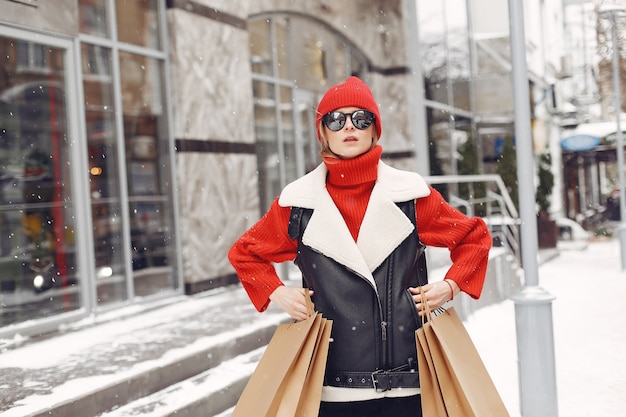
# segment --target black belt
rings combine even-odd
[[[350,388],[373,388],[377,391],[381,392],[389,390],[393,388],[419,388],[419,374],[417,370],[409,368],[408,364],[403,366],[389,370],[379,370],[372,372],[363,372],[335,371],[327,370],[325,377],[325,385],[337,387]]]

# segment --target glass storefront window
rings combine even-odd
[[[277,138],[278,136],[278,129],[276,117],[276,111],[277,101],[275,95],[275,84],[258,81],[253,81],[255,121],[255,129],[257,156],[257,163],[259,174],[259,193],[262,207],[268,208],[272,201],[279,194],[281,187],[279,165],[280,161]]]
[[[174,223],[171,193],[170,151],[164,89],[164,60],[127,51],[131,44],[158,51],[161,47],[157,0],[115,1],[80,0],[81,22],[105,22],[107,16],[114,16],[117,38],[99,41],[87,38],[81,43],[81,53],[89,164],[90,192],[96,265],[97,302],[100,307],[176,289]],[[93,23],[81,26],[82,34],[97,34]],[[114,62],[120,63],[118,68],[113,67]],[[116,73],[120,78],[116,87]],[[116,103],[121,103],[121,109],[116,107]]]
[[[340,79],[345,76],[348,66],[346,62],[347,58],[347,49],[344,43],[337,41],[335,47],[336,53],[334,58],[335,64],[335,78]]]
[[[50,330],[64,322],[97,310],[180,292],[175,239],[172,158],[164,70],[168,56],[161,49],[158,14],[164,11],[164,3],[157,0],[78,0],[79,42],[15,28],[0,32],[0,53],[4,58],[0,80],[0,328],[12,325],[25,334]],[[76,73],[80,76],[81,88],[74,82]]]
[[[109,37],[108,22],[106,8],[107,0],[79,0],[79,18],[80,32],[83,33],[103,37]]]
[[[289,20],[283,17],[275,19],[276,52],[278,75],[279,78],[288,78],[293,71],[290,67],[291,63],[289,59],[291,46],[291,41],[289,35],[290,31],[289,26]]]
[[[364,61],[360,59],[353,55],[351,55],[350,60],[351,64],[348,70],[350,74],[361,74],[365,72],[366,70],[366,65]]]
[[[343,63],[347,46],[339,39],[326,30],[321,30],[318,24],[297,16],[290,17],[293,26],[299,28],[291,34],[293,48],[290,55],[290,59],[293,63],[294,71],[293,77],[299,87],[316,90],[321,89],[336,80],[338,82],[344,78],[346,68],[341,69],[335,64],[337,55],[342,55],[338,59]]]
[[[277,14],[258,18],[249,22],[249,29],[254,100],[257,159],[259,174],[259,190],[262,211],[266,210],[285,185],[313,169],[321,160],[314,122],[317,102],[330,84],[344,81],[350,75],[362,75],[366,68],[364,56],[342,37],[316,22],[300,16]],[[271,69],[275,67],[279,69],[276,76]]]
[[[282,132],[283,149],[284,149],[283,161],[286,178],[297,178],[298,174],[297,173],[296,136],[294,114],[294,101],[292,95],[292,89],[287,87],[281,87],[280,90],[281,103],[280,107],[281,111],[281,119],[280,124]]]
[[[122,52],[120,56],[124,138],[129,205],[130,232],[135,295],[145,296],[175,287],[175,278],[173,266],[174,245],[172,221],[173,217],[169,195],[169,151],[163,90],[163,63],[156,59],[134,54]]]
[[[437,2],[417,2],[419,39],[423,70],[428,123],[431,175],[457,175],[458,156],[457,147],[462,139],[473,134],[471,112],[475,111],[470,95],[478,96],[471,89],[474,76],[472,66],[472,51],[468,23],[467,2],[463,0],[444,0]]]
[[[471,78],[469,37],[467,19],[466,0],[446,0],[447,22],[447,41],[449,68],[449,77],[452,95],[452,104],[457,108],[465,110],[470,110],[470,96],[469,85]]]
[[[303,158],[304,156],[303,166],[298,166],[296,175],[299,177],[313,170],[320,161],[320,151],[315,124],[315,103],[317,98],[312,92],[305,90],[299,89],[294,91],[294,104],[296,112],[296,139],[302,141]]]
[[[322,85],[326,85],[328,77],[326,64],[325,60],[328,52],[322,39],[315,33],[307,32],[301,33],[299,37],[302,42],[302,49],[301,56],[292,58],[297,69],[295,73],[296,81],[301,87],[310,88],[316,88]]]
[[[75,213],[72,195],[73,186],[70,173],[69,141],[67,127],[65,50],[34,42],[0,36],[0,52],[5,59],[0,79],[0,303],[0,326],[41,318],[78,309],[81,305],[74,233],[75,229]]]
[[[19,40],[15,40],[17,69],[21,71],[31,71],[46,72],[49,70],[47,60],[47,50],[45,45],[43,45],[27,41]]]
[[[422,53],[421,60],[423,68],[423,73],[426,89],[425,93],[428,100],[432,100],[441,103],[448,104],[450,100],[448,88],[448,53],[446,37],[446,30],[444,17],[445,1],[439,1],[429,2],[419,1],[417,5],[419,22],[418,23],[420,43],[420,48]]]
[[[251,58],[251,66],[254,73],[266,75],[272,75],[273,71],[273,66],[270,37],[271,21],[268,19],[260,19],[252,22],[248,27],[250,52]]]
[[[97,300],[101,305],[126,300],[128,295],[124,279],[125,271],[119,176],[118,140],[115,127],[115,116],[114,93],[111,62],[111,49],[82,43],[81,50],[85,102],[90,188],[96,269]]]
[[[429,135],[430,145],[435,150],[434,155],[437,160],[437,164],[443,175],[451,175],[456,172],[453,165],[454,149],[453,143],[451,115],[446,111],[433,109],[430,113],[429,128]]]
[[[159,34],[158,5],[157,0],[116,0],[115,4],[116,14],[117,35],[119,41],[133,44],[153,49],[160,49],[161,45],[159,38]]]

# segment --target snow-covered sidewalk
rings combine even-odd
[[[592,242],[586,250],[561,251],[560,255],[539,267],[539,286],[555,297],[552,305],[559,416],[574,417],[621,417],[626,415],[626,361],[623,356],[626,348],[626,272],[621,272],[620,257],[620,245],[617,240]],[[466,326],[512,417],[519,417],[519,380],[517,368],[517,347],[515,323],[515,307],[513,301],[507,300],[478,310],[467,319]]]
[[[147,313],[71,331],[45,340],[0,352],[0,417],[21,417],[31,415],[58,402],[69,401],[78,394],[106,386],[127,373],[137,372],[150,364],[161,366],[198,351],[197,345],[210,346],[224,340],[240,321],[245,323],[244,329],[255,327],[268,320],[275,324],[286,318],[276,307],[261,315],[255,312],[242,289],[237,289],[194,297],[184,297],[168,305]],[[620,417],[626,414],[626,361],[621,357],[626,350],[626,272],[621,271],[619,241],[592,242],[586,250],[561,250],[560,255],[539,266],[539,285],[555,297],[552,305],[559,415],[563,417]],[[506,300],[474,311],[466,320],[466,326],[512,417],[520,417],[514,301]],[[216,388],[209,372],[193,380],[193,390],[188,383],[170,388],[186,391],[184,397],[194,396],[205,397]],[[159,412],[144,408],[143,416],[158,416]],[[166,393],[159,393],[158,403],[162,411]],[[121,413],[121,409],[115,415],[139,415]]]

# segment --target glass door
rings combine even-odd
[[[131,302],[140,302],[151,297],[164,297],[181,291],[181,278],[177,271],[172,162],[172,148],[167,110],[166,77],[166,54],[162,40],[165,35],[163,23],[164,3],[154,0],[135,2],[123,1],[79,0],[82,79],[89,172],[89,181],[96,278],[95,303],[100,310],[107,310]]]
[[[68,102],[71,90],[66,83],[70,79],[67,54],[69,45],[59,46],[58,42],[45,43],[45,37],[18,31],[0,31],[0,52],[3,59],[3,68],[0,72],[0,327],[77,310],[81,307],[81,282],[77,265],[75,186],[72,173]]]
[[[294,116],[296,128],[297,158],[298,163],[297,172],[297,177],[300,177],[313,170],[321,162],[320,149],[317,136],[315,124],[315,115],[318,99],[317,94],[309,90],[297,89],[294,92],[295,113]]]

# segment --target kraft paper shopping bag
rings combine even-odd
[[[330,339],[332,321],[323,318],[321,314],[313,312],[307,320],[279,325],[241,395],[231,417],[317,417],[319,410],[323,380]],[[314,307],[309,301],[311,312]]]
[[[428,310],[426,315],[428,319],[416,333],[419,348],[422,344],[427,347],[432,359],[432,368],[426,367],[427,372],[433,371],[445,406],[446,417],[508,417],[509,414],[481,358],[455,309],[452,307],[447,309],[442,309],[435,313]],[[422,402],[426,401],[427,405],[431,408],[431,402],[436,402],[436,397],[424,399],[426,394],[422,387]],[[421,292],[422,302],[426,306],[424,293]],[[430,395],[436,395],[435,388]],[[441,410],[435,406],[436,413]],[[420,374],[424,368],[419,368]]]

